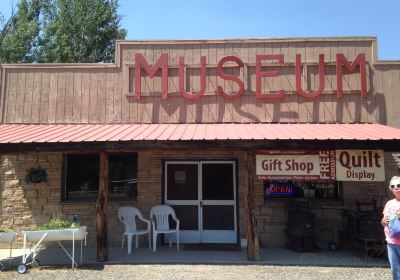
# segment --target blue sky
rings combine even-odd
[[[399,18],[400,0],[386,0],[382,1],[366,0],[333,0],[329,1],[319,0],[281,0],[277,1],[261,0],[152,0],[147,1],[119,0],[119,12],[122,16],[122,26],[128,30],[127,39],[202,39],[225,38],[269,38],[302,37],[357,36],[378,36],[378,51],[380,60],[389,59],[400,60],[400,22]],[[11,11],[11,2],[16,6],[17,0],[0,0],[0,12],[8,16]]]

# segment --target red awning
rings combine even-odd
[[[0,144],[13,143],[53,143],[86,142],[133,141],[169,141],[214,140],[354,140],[358,141],[369,140],[400,140],[400,129],[378,124],[338,124],[292,123],[288,124],[278,123],[274,124],[270,123],[245,123],[241,124],[235,123],[215,124],[208,124],[0,124]]]

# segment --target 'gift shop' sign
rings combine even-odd
[[[384,154],[382,150],[313,150],[309,151],[303,150],[288,151],[274,150],[257,151],[256,158],[256,174],[258,179],[269,180],[326,180],[349,181],[385,181],[384,166]]]
[[[257,151],[256,160],[256,173],[258,179],[271,180],[335,180],[335,158],[334,151],[324,150],[300,151],[271,150],[269,151]]]

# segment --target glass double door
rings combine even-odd
[[[180,241],[183,243],[237,243],[236,195],[236,177],[235,162],[231,161],[167,161],[165,164],[165,186],[164,199],[165,203],[171,205],[174,209],[180,222]]]

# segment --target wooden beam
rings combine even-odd
[[[96,203],[96,210],[97,218],[96,222],[97,242],[97,261],[103,262],[108,260],[108,255],[107,230],[108,221],[107,218],[108,191],[108,156],[106,152],[102,151],[100,154],[100,163],[99,182],[99,186],[98,195]]]
[[[247,230],[247,256],[248,260],[253,261],[260,261],[260,249],[258,229],[257,223],[254,211],[254,191],[252,166],[253,164],[253,152],[246,151],[244,156],[244,160],[246,167],[247,182],[246,201]]]

